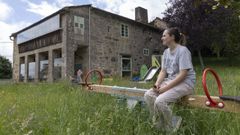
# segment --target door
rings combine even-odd
[[[131,70],[132,72],[132,62],[131,57],[127,56],[122,56],[121,61],[121,76],[124,77],[131,77],[132,75]]]

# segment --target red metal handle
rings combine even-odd
[[[89,90],[91,90],[93,89],[89,86],[93,83],[88,82],[88,80],[90,76],[90,74],[94,72],[98,73],[99,77],[100,77],[99,80],[98,84],[101,84],[102,82],[103,77],[102,73],[98,70],[97,70],[93,69],[95,70],[90,70],[87,74],[85,79],[85,83]]]
[[[213,107],[223,108],[224,107],[224,103],[222,102],[216,102],[213,100],[212,99],[209,93],[206,82],[206,78],[207,72],[211,72],[212,74],[215,78],[217,82],[219,94],[219,96],[222,96],[223,92],[222,91],[222,85],[220,80],[217,74],[214,70],[210,68],[206,68],[203,73],[202,78],[202,83],[204,91],[208,99],[208,102],[207,100],[206,105]]]

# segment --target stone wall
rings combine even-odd
[[[16,44],[16,40],[14,40],[13,43],[13,78],[14,82],[18,82],[19,78],[19,69],[20,69],[19,67],[20,63],[19,65],[20,61],[19,54],[18,46]]]
[[[104,11],[100,11],[95,9],[91,11],[91,45],[90,43],[91,48],[90,52],[91,52],[91,69],[101,68],[102,70],[109,71],[113,74],[121,75],[121,56],[128,55],[126,56],[131,56],[132,60],[132,70],[137,70],[138,72],[142,64],[146,64],[151,67],[151,56],[154,50],[159,50],[161,53],[163,50],[160,39],[162,33],[156,29],[147,26],[140,23],[137,23],[132,20],[127,19],[106,13]],[[121,24],[127,25],[129,30],[128,37],[121,37]],[[145,48],[149,49],[149,55],[144,57],[143,53],[143,49]]]
[[[67,42],[66,46],[67,50],[67,74],[73,76],[76,74],[74,70],[75,64],[82,64],[83,62],[82,70],[84,70],[85,75],[86,73],[89,68],[89,49],[89,34],[89,8],[87,7],[76,8],[78,7],[75,8],[70,8],[69,13],[68,11],[67,28]],[[74,23],[74,16],[80,17],[84,18],[84,35],[74,33],[75,26]],[[80,50],[84,50],[84,56],[81,56],[81,62],[76,58],[74,57],[82,54],[75,54],[83,51]]]

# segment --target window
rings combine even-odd
[[[80,28],[82,28],[83,30],[84,26],[83,24],[82,24],[80,24]]]
[[[19,77],[19,81],[23,81],[25,77],[25,57],[23,56],[24,57],[20,57],[20,68],[19,71],[20,69]]]
[[[143,53],[145,56],[149,56],[149,49],[145,48],[143,49]]]
[[[74,16],[74,33],[77,34],[84,35],[84,18],[79,16]]]
[[[25,76],[25,64],[23,63],[24,64],[20,64],[20,75],[19,80],[22,81],[24,80]]]
[[[79,24],[77,23],[75,23],[75,27],[79,27]]]
[[[128,26],[123,24],[121,26],[121,36],[124,37],[128,37],[129,33],[128,30]]]
[[[57,50],[53,50],[54,58],[54,63],[53,61],[54,65],[53,76],[54,80],[58,80],[62,78],[62,66],[63,62],[62,55],[62,50],[60,49],[55,49]]]
[[[18,34],[17,35],[17,44],[21,44],[22,43],[33,39],[38,37],[49,33],[57,30],[60,28],[60,16],[59,14],[57,15],[52,17],[43,22],[41,22],[41,23],[26,30]]]
[[[127,56],[122,56],[121,60],[122,58],[121,63],[122,77],[128,77],[126,76],[130,77],[131,75],[132,66],[131,57]]]
[[[39,77],[40,81],[46,81],[48,77],[48,60],[40,60],[40,70]]]
[[[28,63],[28,81],[33,81],[35,77],[35,62],[32,62]]]

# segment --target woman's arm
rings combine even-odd
[[[155,85],[157,88],[157,89],[161,88],[159,87],[160,85],[163,81],[166,76],[166,71],[163,69],[162,68],[159,74],[156,82]]]
[[[163,93],[172,88],[181,82],[186,78],[188,71],[187,69],[184,69],[179,71],[181,72],[176,76],[177,77],[173,80],[167,85],[158,89],[159,94],[160,93]]]

